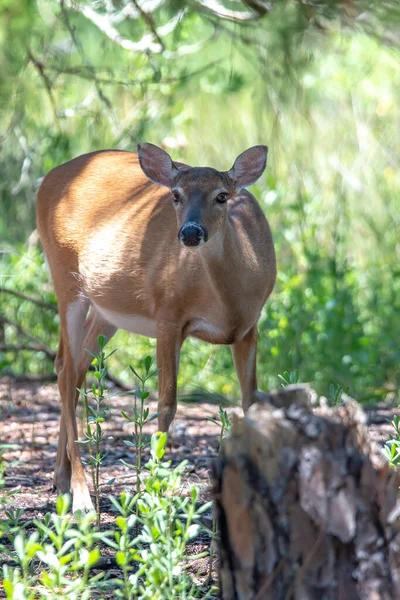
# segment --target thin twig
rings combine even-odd
[[[150,13],[148,13],[138,4],[137,0],[132,0],[133,5],[134,5],[141,15],[152,33],[155,38],[160,45],[162,51],[164,52],[165,46],[157,31],[154,20]]]
[[[55,306],[49,303],[43,302],[42,300],[26,295],[22,293],[9,288],[0,288],[0,293],[7,293],[12,295],[23,300],[28,301],[37,305],[47,310],[50,310],[56,313],[58,312],[57,306]]]
[[[0,315],[0,323],[3,323],[12,327],[16,330],[19,335],[31,341],[35,344],[39,345],[43,350],[47,350],[50,352],[52,351],[46,345],[42,343],[40,339],[23,329],[18,323],[12,320]]]
[[[110,101],[103,91],[98,81],[95,69],[87,57],[85,53],[81,42],[75,33],[75,31],[70,22],[68,12],[65,7],[65,0],[60,0],[60,7],[65,25],[70,35],[74,45],[78,52],[84,64],[93,75],[93,80],[95,84],[96,90],[100,99],[109,111],[114,122],[117,124],[117,121],[112,111],[112,105]],[[75,4],[68,2],[68,7],[72,9],[77,10],[83,14],[85,13],[78,9]]]
[[[0,352],[10,352],[17,353],[21,351],[42,352],[51,360],[54,361],[57,354],[49,348],[43,345],[39,344],[27,344],[9,345],[5,344],[0,346]]]
[[[190,73],[184,74],[178,77],[172,77],[163,79],[155,82],[153,78],[145,80],[137,79],[132,80],[110,79],[93,75],[93,70],[85,65],[82,67],[69,67],[63,68],[51,66],[48,69],[53,71],[58,74],[69,75],[75,76],[90,81],[97,82],[104,85],[118,85],[126,87],[139,87],[173,83],[182,82],[208,71],[217,64],[221,63],[223,59],[219,58]]]
[[[27,50],[27,55],[29,59],[33,64],[37,70],[44,84],[49,98],[53,113],[54,121],[59,132],[60,130],[60,124],[58,119],[57,112],[56,102],[53,93],[52,85],[50,80],[45,71],[45,67],[43,63],[36,59],[29,48]]]

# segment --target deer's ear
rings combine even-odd
[[[228,174],[237,189],[251,185],[258,180],[266,167],[268,148],[262,145],[258,145],[248,149],[238,156]]]
[[[173,184],[174,177],[178,174],[178,170],[175,166],[169,154],[157,146],[149,143],[144,143],[142,144],[138,144],[138,153],[140,165],[146,176],[154,183],[171,188]]]

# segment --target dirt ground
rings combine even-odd
[[[6,489],[20,488],[20,492],[12,497],[12,507],[24,509],[24,519],[43,518],[46,513],[54,510],[56,497],[52,490],[52,478],[57,446],[60,406],[57,384],[19,383],[4,377],[0,382],[0,444],[18,444],[18,450],[7,451],[4,457],[8,466],[6,473]],[[219,408],[200,396],[196,403],[179,403],[166,458],[175,464],[184,459],[189,460],[189,474],[187,490],[194,484],[199,488],[201,503],[210,500],[210,467],[218,452],[218,427],[205,419],[209,416],[216,417]],[[114,518],[109,499],[110,495],[117,496],[128,487],[134,487],[134,478],[131,471],[121,463],[120,459],[134,463],[134,451],[122,442],[131,439],[132,426],[121,416],[121,409],[131,414],[132,396],[120,395],[110,401],[110,411],[104,427],[108,453],[101,471],[103,483],[115,478],[115,482],[110,486],[103,486],[101,506],[104,524]],[[395,413],[400,414],[398,410],[379,406],[367,412],[370,436],[382,445],[390,436],[391,428],[387,420]],[[196,554],[209,548],[210,539],[204,534],[189,547],[190,554]],[[208,566],[207,559],[196,565],[196,575],[206,577]],[[150,414],[156,413],[156,400],[149,397]],[[149,433],[157,430],[156,420],[146,428]],[[228,411],[242,412],[238,407],[230,407]],[[204,518],[211,524],[211,514],[205,514]],[[78,409],[79,420],[82,424],[82,410]]]
[[[6,490],[19,489],[8,506],[24,509],[23,520],[42,519],[46,513],[55,511],[56,494],[52,490],[53,471],[57,448],[60,411],[60,399],[56,384],[17,383],[4,377],[0,382],[0,444],[17,444],[20,448],[5,452],[4,458],[7,465],[6,476]],[[201,400],[195,404],[179,403],[165,460],[171,460],[173,465],[184,459],[188,460],[188,478],[182,493],[188,493],[193,484],[198,487],[200,494],[199,499],[202,504],[210,500],[210,465],[218,453],[218,427],[206,420],[206,416],[217,417],[218,406]],[[103,451],[107,450],[108,454],[101,469],[101,481],[105,483],[115,478],[113,485],[102,487],[101,502],[102,524],[106,527],[116,516],[109,498],[110,494],[116,497],[128,488],[134,492],[135,477],[132,470],[122,464],[121,459],[131,464],[135,462],[135,451],[124,444],[123,440],[132,440],[132,426],[121,414],[121,409],[132,415],[132,395],[118,395],[106,403],[111,408],[102,429],[106,436]],[[193,542],[188,549],[190,555],[199,554],[209,549],[210,536],[203,534]],[[193,562],[193,572],[201,583],[207,577],[209,565],[208,558]],[[158,412],[156,399],[150,397],[146,402],[150,409],[150,415]],[[148,434],[158,430],[155,420],[144,429]],[[204,523],[210,527],[212,522],[211,511],[203,514]],[[78,423],[82,432],[83,418],[83,408],[78,407]],[[87,479],[90,486],[90,467],[86,467]],[[241,412],[238,407],[230,407],[229,411]],[[108,555],[110,550],[103,548],[102,555]],[[82,446],[81,450],[84,458],[87,446]],[[150,453],[144,450],[145,463]],[[110,388],[110,394],[119,390]],[[0,585],[0,598],[4,597]]]

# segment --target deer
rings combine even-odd
[[[60,322],[60,340],[55,362],[61,403],[58,445],[54,473],[54,489],[61,493],[72,493],[72,512],[93,510],[79,450],[77,422],[75,413],[81,386],[92,359],[90,352],[98,352],[98,336],[103,335],[109,340],[119,328],[156,339],[156,359],[158,371],[158,429],[167,432],[174,418],[177,406],[177,377],[182,344],[187,337],[195,337],[210,343],[230,345],[241,392],[243,412],[257,399],[256,354],[260,313],[275,284],[276,264],[274,245],[269,224],[257,200],[246,188],[258,180],[266,167],[268,148],[262,145],[251,147],[238,156],[229,171],[219,171],[210,167],[192,167],[173,160],[167,152],[152,143],[138,144],[138,153],[119,150],[102,150],[79,156],[55,168],[45,176],[37,195],[37,227],[57,298]]]

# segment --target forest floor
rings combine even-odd
[[[4,377],[0,382],[0,444],[17,444],[19,449],[7,451],[4,456],[6,464],[6,490],[20,489],[11,499],[11,507],[24,509],[23,520],[42,519],[46,513],[54,511],[56,496],[52,489],[53,471],[57,449],[60,408],[57,384],[19,383]],[[202,504],[211,499],[210,484],[212,460],[218,456],[218,444],[219,428],[205,418],[217,416],[218,406],[210,402],[210,397],[200,395],[196,403],[179,403],[173,427],[171,439],[165,459],[170,459],[174,465],[185,459],[189,460],[188,479],[182,492],[188,494],[191,486],[196,485],[200,491],[199,499]],[[133,449],[124,444],[123,440],[131,440],[132,426],[121,414],[121,410],[132,413],[132,395],[119,395],[110,400],[110,412],[103,426],[108,454],[101,469],[101,479],[104,483],[115,478],[114,484],[102,488],[101,504],[102,522],[105,526],[115,519],[115,512],[109,499],[110,494],[116,497],[127,488],[134,490],[135,478],[132,471],[121,463],[121,459],[133,464],[135,455]],[[372,438],[382,445],[390,437],[391,427],[388,421],[394,414],[400,414],[400,410],[379,405],[367,413],[368,428]],[[207,558],[194,561],[192,568],[193,575],[200,585],[207,578],[209,563]],[[189,555],[198,554],[209,549],[210,537],[203,534],[189,545]],[[150,397],[147,402],[151,414],[156,413],[157,407],[155,398]],[[145,428],[150,433],[157,431],[156,420]],[[211,527],[211,510],[203,516],[207,525]],[[83,411],[78,407],[78,420],[82,426]],[[227,409],[241,414],[241,409],[235,405]],[[144,463],[150,454],[146,448]],[[117,569],[115,562],[110,569]],[[89,482],[89,467],[86,467]],[[216,569],[213,574],[216,583]]]

